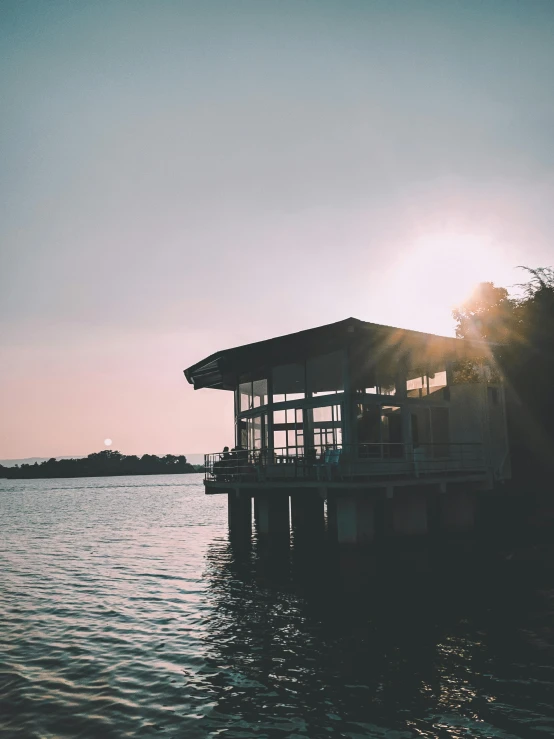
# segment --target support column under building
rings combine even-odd
[[[375,535],[375,502],[374,497],[363,493],[334,494],[331,507],[328,505],[329,527],[335,534],[338,544],[368,544],[374,541]]]
[[[289,495],[280,491],[269,491],[267,492],[255,494],[256,523],[258,535],[271,540],[288,541],[290,533],[289,508]]]
[[[333,494],[327,493],[326,496],[326,511],[327,533],[328,537],[331,542],[336,542],[337,538],[336,521],[336,498]]]
[[[467,532],[471,531],[475,528],[476,510],[476,506],[475,493],[464,489],[458,489],[454,486],[440,496],[440,517],[441,529],[448,532]]]
[[[324,501],[318,490],[300,490],[291,494],[291,516],[292,528],[296,539],[299,540],[321,539],[324,531]]]
[[[418,536],[427,534],[428,530],[428,496],[427,491],[411,487],[406,489],[400,488],[395,489],[392,501],[393,523],[393,535]]]
[[[251,496],[245,492],[233,491],[228,494],[228,523],[230,536],[234,538],[241,537],[250,538],[252,531],[252,505]]]

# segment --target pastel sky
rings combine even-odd
[[[366,320],[447,334],[454,332],[449,310],[481,279],[508,286],[523,279],[516,265],[546,266],[554,264],[554,2],[550,0],[382,0],[196,0],[4,0],[0,5],[0,156],[0,458],[85,454],[102,448],[106,436],[124,453],[187,453],[215,451],[232,442],[232,399],[229,393],[191,390],[181,370],[215,350],[353,316]]]

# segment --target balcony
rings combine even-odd
[[[411,480],[415,483],[440,478],[454,478],[475,475],[486,476],[487,470],[482,445],[475,443],[420,444],[416,447],[401,443],[374,443],[357,445],[328,445],[320,450],[305,451],[303,447],[292,447],[270,450],[238,450],[231,452],[205,455],[205,484],[207,493],[218,487],[227,487],[238,483],[254,486],[268,484],[318,484],[388,482],[400,480]]]

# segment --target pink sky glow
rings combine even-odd
[[[453,335],[452,309],[480,280],[510,287],[524,278],[516,265],[545,266],[554,264],[554,108],[552,104],[554,13],[550,3],[519,3],[514,0],[456,3],[283,0],[279,2],[75,3],[58,0],[51,3],[7,3],[0,10],[1,95],[3,100],[0,247],[0,459],[86,454],[103,448],[106,437],[124,454],[203,453],[233,443],[232,394],[191,389],[181,371],[216,350],[348,318]]]

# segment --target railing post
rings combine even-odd
[[[411,408],[407,401],[407,384],[405,371],[398,371],[396,379],[397,395],[400,406],[402,433],[402,440],[403,446],[402,451],[402,455],[407,461],[413,448]]]

